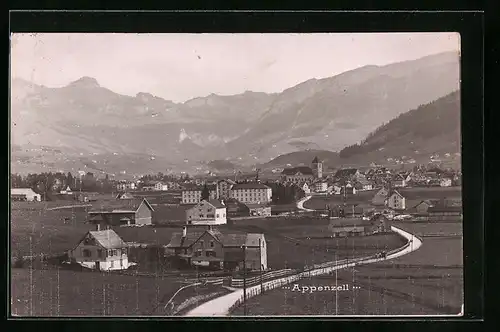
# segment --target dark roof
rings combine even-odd
[[[107,201],[105,205],[98,205],[93,207],[90,213],[114,213],[131,212],[135,212],[139,207],[142,203],[144,201],[147,207],[152,211],[154,211],[153,207],[149,203],[146,198],[138,199],[134,198],[134,199],[121,200],[111,201]]]
[[[111,249],[122,248],[126,247],[125,243],[117,233],[110,229],[106,230],[98,231],[89,231],[89,234],[102,246],[107,249]]]
[[[226,208],[226,206],[225,205],[221,203],[222,202],[216,199],[211,199],[207,202],[209,203],[215,207],[216,208]]]
[[[270,207],[271,206],[267,203],[260,203],[262,204],[255,203],[249,204],[251,203],[246,203],[248,204],[245,204],[249,209],[264,208]]]
[[[306,166],[298,166],[300,167],[286,168],[282,171],[282,174],[287,175],[294,175],[299,172],[305,175],[313,175],[313,172],[311,168]]]
[[[220,242],[223,246],[228,247],[232,247],[245,245],[250,246],[254,246],[255,239],[257,239],[263,236],[262,234],[252,233],[244,234],[246,233],[231,233],[226,231],[222,232],[217,229],[213,229],[207,230],[203,232],[190,232],[188,228],[187,232],[186,237],[183,241],[182,236],[182,232],[177,232],[173,234],[170,243],[166,246],[169,248],[188,248],[198,240],[203,234],[207,233],[211,235],[216,241]]]
[[[312,162],[312,164],[316,164],[319,163],[317,156],[316,155]]]
[[[243,189],[270,189],[270,187],[260,183],[240,183],[242,184],[237,184],[233,185],[232,190]]]
[[[358,170],[359,169],[352,168],[348,168],[346,169],[342,169],[338,170],[335,174],[335,177],[342,177],[351,176],[355,174]]]

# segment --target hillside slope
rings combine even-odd
[[[344,148],[339,155],[341,160],[380,159],[403,157],[421,160],[429,160],[432,155],[437,159],[447,154],[453,155],[460,152],[460,93],[456,91],[432,102],[400,115],[386,124],[381,126],[367,136],[363,142]]]

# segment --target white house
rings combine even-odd
[[[226,215],[227,211],[226,207],[223,201],[212,199],[208,201],[203,200],[190,209],[186,210],[186,220],[188,225],[219,225],[227,223],[227,219]]]
[[[66,188],[66,189],[61,190],[60,193],[61,194],[65,194],[69,195],[72,194],[72,191],[70,187],[69,188],[69,184]]]
[[[11,191],[11,200],[28,201],[41,201],[41,195],[36,193],[30,188],[12,188]]]
[[[318,181],[314,184],[315,192],[320,193],[326,192],[327,190],[327,182],[325,181]]]
[[[76,247],[68,252],[68,258],[72,261],[77,263],[84,267],[92,269],[107,271],[112,270],[123,270],[132,265],[128,260],[128,249],[126,244],[115,231],[108,229],[107,230],[95,231],[89,231],[79,243]]]
[[[452,184],[452,180],[449,178],[442,178],[440,181],[440,186],[443,187],[450,187]]]
[[[405,197],[401,195],[398,191],[394,190],[392,190],[388,195],[386,199],[385,204],[388,208],[390,208],[394,210],[403,210],[406,208],[405,201]]]
[[[308,186],[307,182],[302,183],[304,184],[299,185],[299,188],[303,190],[305,194],[309,194],[311,191],[309,185]]]
[[[163,182],[160,181],[155,183],[154,187],[156,191],[167,191],[168,189],[168,185],[163,183]]]
[[[121,182],[117,184],[117,190],[120,191],[133,190],[137,189],[136,183],[134,182]]]

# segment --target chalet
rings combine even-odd
[[[388,194],[386,199],[385,204],[388,208],[395,210],[403,210],[406,208],[405,201],[405,197],[395,190],[391,190]]]
[[[37,202],[41,201],[41,195],[36,193],[30,188],[12,188],[11,191],[11,200],[14,201],[30,201]]]
[[[227,223],[226,208],[223,201],[213,199],[207,201],[203,200],[191,208],[186,211],[186,221],[188,225],[219,225]]]
[[[115,199],[120,200],[124,200],[135,199],[135,197],[129,192],[121,192],[123,193],[118,193]]]
[[[154,210],[147,200],[145,199],[141,199],[121,200],[113,202],[108,202],[108,205],[102,206],[89,211],[89,218],[87,222],[98,225],[98,230],[100,227],[115,226],[140,225],[152,225],[152,213]]]
[[[126,269],[131,265],[128,260],[128,249],[126,244],[117,233],[110,229],[105,230],[95,231],[89,231],[74,249],[68,251],[68,258],[73,262],[77,263],[86,268],[105,271],[116,270],[122,270]]]
[[[387,188],[383,187],[374,195],[371,202],[373,206],[381,206],[385,205],[385,202],[387,197],[389,193],[389,191]]]
[[[440,181],[440,186],[443,187],[448,187],[452,186],[452,179],[450,178],[441,178]]]
[[[287,181],[295,183],[306,182],[310,181],[314,178],[314,174],[312,169],[310,167],[304,166],[298,166],[300,167],[286,168],[284,169],[281,174],[284,181]]]
[[[247,269],[256,270],[262,269],[267,271],[267,244],[263,234],[222,232],[215,229],[211,229],[201,232],[184,227],[182,233],[174,233],[169,244],[166,247],[166,253],[177,257],[184,260],[192,265],[206,266],[219,269],[225,268],[231,270],[241,268],[245,261]]]

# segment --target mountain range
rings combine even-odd
[[[117,167],[127,169],[134,160],[134,172],[146,172],[164,168],[199,170],[201,165],[214,160],[223,160],[250,167],[256,164],[265,163],[282,154],[309,149],[339,151],[345,147],[360,142],[381,125],[408,111],[428,103],[459,89],[459,55],[453,51],[413,60],[381,66],[366,66],[324,79],[312,79],[278,93],[247,92],[231,96],[211,95],[177,103],[143,92],[133,96],[120,95],[102,86],[93,78],[84,77],[63,87],[51,88],[14,78],[11,82],[11,135],[13,168],[35,163],[65,167],[61,161],[72,163],[72,168],[82,164],[109,172],[118,172]],[[121,163],[111,166],[120,155]]]

